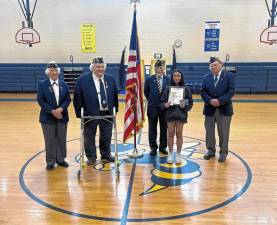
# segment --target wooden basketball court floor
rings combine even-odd
[[[234,104],[235,114],[232,121],[230,140],[230,153],[225,163],[219,165],[217,158],[206,161],[202,159],[205,148],[204,118],[202,114],[202,103],[198,96],[193,96],[196,100],[193,108],[189,115],[189,121],[184,128],[184,143],[182,153],[183,158],[181,166],[174,165],[170,166],[166,165],[166,157],[160,155],[150,158],[147,134],[147,121],[146,121],[138,148],[144,151],[144,157],[135,161],[126,157],[126,153],[130,150],[132,146],[122,144],[124,108],[125,103],[121,102],[117,121],[118,125],[118,144],[120,152],[120,174],[117,178],[113,164],[100,163],[93,167],[85,167],[82,177],[77,179],[79,148],[80,121],[75,118],[72,103],[70,107],[70,122],[68,128],[68,155],[67,160],[71,166],[66,169],[58,167],[53,171],[45,171],[45,156],[42,132],[38,122],[39,108],[34,95],[18,94],[0,94],[0,217],[0,224],[11,225],[33,224],[37,225],[64,224],[152,224],[227,225],[250,225],[277,224],[277,95],[236,95]]]

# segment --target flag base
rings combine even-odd
[[[134,149],[134,151],[130,153],[129,153],[126,155],[130,158],[139,158],[143,157],[143,152],[145,151],[141,150],[139,151],[136,149]]]

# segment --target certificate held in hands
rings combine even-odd
[[[181,101],[182,103],[184,98],[185,98],[184,87],[171,86],[169,91],[169,95],[168,102],[171,102],[171,105],[180,105]]]

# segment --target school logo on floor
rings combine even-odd
[[[142,193],[140,195],[150,194],[154,192],[159,191],[172,186],[178,186],[186,184],[190,182],[194,179],[198,177],[202,174],[200,166],[197,162],[197,160],[202,160],[203,156],[203,153],[196,149],[202,143],[198,142],[193,141],[189,142],[183,142],[183,148],[181,154],[181,164],[167,164],[167,156],[162,154],[158,154],[155,156],[150,156],[148,146],[143,145],[145,144],[138,145],[138,149],[143,150],[144,154],[142,158],[136,159],[137,165],[152,165],[153,169],[148,173],[151,173],[151,181],[154,184]],[[128,158],[128,153],[133,152],[133,144],[118,144],[120,165],[122,165],[125,163],[133,163],[133,159]],[[103,171],[109,171],[114,169],[114,164],[99,161],[94,167],[96,170]],[[112,144],[112,151],[114,150],[114,146]]]

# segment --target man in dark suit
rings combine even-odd
[[[47,65],[47,69],[45,71],[49,78],[39,83],[38,87],[37,96],[37,100],[41,108],[39,121],[40,121],[43,132],[45,143],[47,170],[54,170],[56,162],[59,166],[66,167],[70,166],[65,160],[67,152],[66,143],[67,128],[67,124],[69,120],[68,113],[67,109],[69,105],[71,100],[67,84],[63,81],[58,79],[58,77],[60,70],[54,60]]]
[[[111,77],[104,74],[105,73],[106,65],[103,60],[103,58],[94,58],[92,63],[90,67],[91,72],[82,76],[77,80],[75,88],[74,97],[74,102],[73,100],[76,115],[79,119],[81,116],[81,108],[84,107],[84,114],[90,116],[100,116],[113,115],[113,109],[115,108],[116,112],[118,112],[118,92],[115,80]],[[104,120],[93,120],[85,124],[84,129],[84,144],[86,156],[88,158],[87,163],[89,165],[93,165],[97,158],[95,139],[98,124],[99,125],[100,131],[99,144],[100,152],[102,160],[106,160],[110,162],[114,162],[115,160],[111,153],[110,147],[112,134],[112,123]]]
[[[148,135],[151,152],[150,150],[150,155],[156,155],[158,147],[157,140],[157,126],[158,120],[160,127],[160,136],[159,151],[162,153],[167,155],[168,153],[166,149],[167,147],[167,124],[165,120],[165,112],[160,109],[162,91],[163,91],[165,87],[169,85],[169,78],[165,74],[165,62],[161,60],[157,60],[154,66],[155,74],[147,78],[145,82],[144,89],[144,94],[148,102],[147,110],[148,122],[149,129],[148,130]]]
[[[205,116],[206,142],[206,146],[209,151],[204,155],[204,159],[208,160],[215,156],[216,149],[215,128],[215,123],[217,126],[218,134],[219,138],[220,154],[218,162],[224,162],[228,154],[228,149],[230,126],[231,121],[233,113],[232,97],[234,96],[235,90],[235,77],[233,73],[224,70],[222,62],[216,57],[210,57],[210,73],[204,76],[201,91],[201,96],[204,102],[204,109],[203,113]]]

